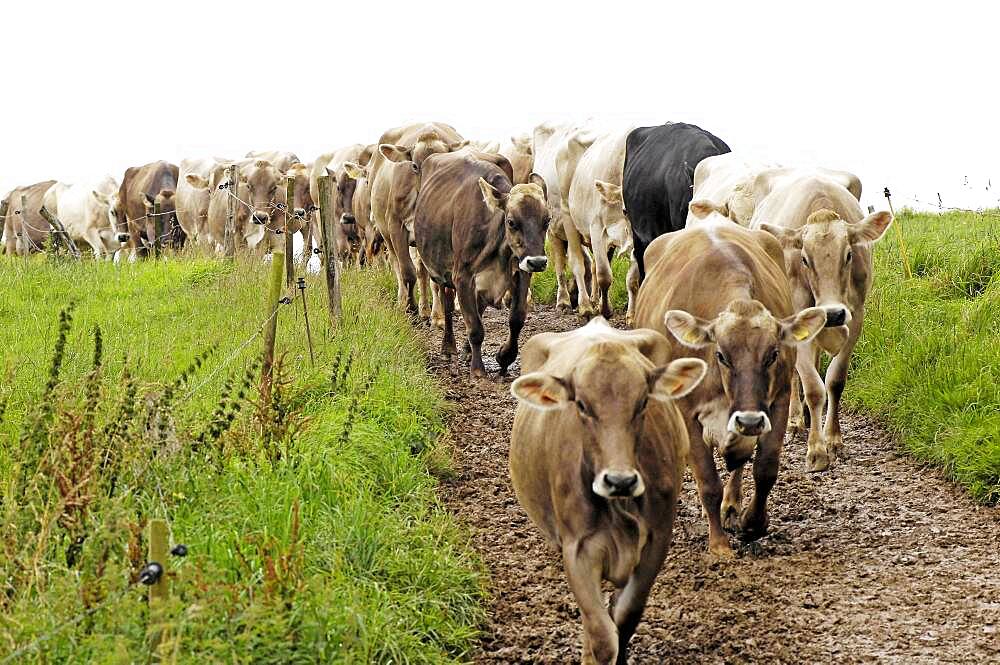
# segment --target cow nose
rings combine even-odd
[[[529,256],[524,258],[521,262],[521,268],[528,272],[541,272],[546,269],[548,261],[547,257],[543,255],[544,256]]]
[[[343,224],[356,224],[356,219],[354,215],[346,213],[342,215],[341,222]]]
[[[727,429],[733,433],[742,436],[758,436],[767,432],[771,429],[769,420],[766,413],[762,411],[735,411],[732,415]]]
[[[632,471],[630,472],[605,472],[603,481],[611,496],[630,496],[638,483],[639,478],[638,473]]]
[[[297,218],[301,219],[305,217],[306,213],[305,209],[301,208],[295,208],[294,211],[294,216]]]
[[[256,211],[253,214],[253,219],[255,224],[263,224],[269,221],[269,216],[266,212]]]
[[[127,242],[129,238],[128,234],[123,233],[119,233],[118,235],[117,233],[117,238],[118,242],[123,243]]]
[[[847,321],[847,312],[846,308],[840,307],[832,308],[826,310],[827,319],[826,317],[826,327],[835,327],[844,325]]]

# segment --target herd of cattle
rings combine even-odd
[[[179,166],[158,162],[127,170],[120,185],[110,179],[86,187],[46,181],[10,192],[5,227],[7,253],[27,254],[43,245],[49,226],[38,213],[43,205],[98,256],[108,256],[127,244],[134,256],[144,256],[155,240],[154,209],[167,218],[170,240],[221,249],[231,197],[237,198],[236,238],[244,248],[263,247],[289,214],[289,231],[301,232],[308,249],[316,232],[319,175],[335,180],[334,215],[339,259],[360,264],[386,259],[397,277],[399,305],[444,330],[442,354],[457,353],[452,324],[456,301],[465,322],[472,377],[484,376],[482,315],[487,307],[509,308],[509,335],[495,357],[503,374],[514,361],[527,312],[531,276],[554,263],[558,308],[575,308],[591,322],[571,332],[537,334],[522,349],[522,374],[510,387],[519,402],[512,431],[510,465],[514,488],[529,517],[560,549],[584,622],[584,662],[624,662],[626,649],[668,548],[685,463],[691,467],[709,524],[708,550],[718,556],[732,556],[727,528],[752,541],[768,531],[767,497],[776,480],[785,429],[805,428],[803,401],[808,410],[807,469],[825,471],[843,447],[838,413],[852,351],[859,337],[872,280],[872,247],[893,221],[886,211],[865,215],[859,203],[862,183],[851,173],[821,168],[790,168],[741,158],[716,136],[685,122],[601,132],[587,125],[545,123],[503,145],[471,142],[443,122],[391,128],[375,144],[349,146],[304,164],[289,152],[251,153],[245,160],[184,160]],[[611,262],[616,253],[629,256],[627,331],[611,328]],[[754,487],[749,505],[742,507],[743,467],[752,460]],[[601,593],[602,578],[619,588],[610,612]],[[730,475],[724,489],[713,457],[717,451]],[[284,183],[295,177],[294,200],[287,203]],[[823,351],[833,357],[824,377],[819,370]],[[238,166],[239,182],[227,182],[230,165]]]

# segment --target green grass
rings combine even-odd
[[[850,405],[877,415],[897,431],[906,448],[918,458],[939,466],[978,500],[989,503],[1000,501],[1000,211],[974,213],[916,214],[904,210],[896,222],[902,232],[914,278],[906,280],[895,230],[878,244],[875,259],[875,285],[869,299],[863,336],[856,350],[845,396]]]
[[[629,258],[625,256],[616,256],[612,262],[613,283],[610,292],[612,306],[616,314],[624,312],[627,306],[628,298],[626,283],[626,278],[629,267]],[[554,271],[550,270],[532,276],[531,291],[533,301],[543,304],[553,304],[556,300],[557,285]],[[572,283],[573,277],[567,261],[567,285]],[[550,266],[554,265],[552,257],[551,248],[547,248]]]
[[[44,637],[16,662],[144,662],[159,642],[158,658],[175,662],[452,662],[465,660],[482,618],[483,575],[465,536],[436,502],[434,473],[447,473],[446,452],[441,449],[443,398],[424,365],[422,350],[407,320],[392,306],[389,275],[348,272],[344,286],[344,323],[334,336],[328,333],[324,287],[311,276],[308,302],[317,359],[310,369],[300,301],[280,311],[278,349],[289,381],[279,389],[285,415],[255,416],[256,378],[230,430],[206,448],[194,446],[231,379],[237,384],[260,350],[260,337],[241,348],[264,317],[265,266],[183,259],[127,265],[54,263],[38,256],[30,260],[0,260],[0,329],[3,339],[0,433],[0,660]],[[215,349],[175,393],[166,429],[155,436],[135,425],[120,451],[92,451],[77,418],[86,411],[95,324],[101,326],[104,354],[96,419],[101,423],[142,423],[141,412],[203,352]],[[168,518],[173,542],[187,544],[189,556],[173,559],[171,602],[151,613],[143,586],[130,584],[145,560],[145,522],[154,517]],[[59,384],[49,401],[57,411],[45,433],[35,426],[56,340],[59,311],[76,300]],[[97,478],[77,474],[86,509],[73,512],[56,478],[89,468]],[[125,365],[138,384],[138,398],[123,402]],[[96,452],[119,459],[115,482],[107,478]],[[84,536],[81,551],[70,564],[68,553],[76,536]]]

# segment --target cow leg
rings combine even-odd
[[[728,530],[735,530],[738,524],[742,500],[742,484],[744,473],[744,465],[740,464],[739,466],[731,471],[723,493],[721,505],[721,516],[723,527]]]
[[[553,261],[553,267],[556,279],[557,289],[556,305],[558,310],[568,310],[574,307],[569,289],[567,287],[565,278],[566,250],[566,241],[558,237],[555,233],[549,232],[548,237],[551,246],[551,250]]]
[[[583,647],[581,659],[583,665],[616,663],[618,657],[619,642],[617,626],[605,606],[601,587],[602,575],[601,561],[590,551],[586,543],[568,542],[563,547],[563,559],[567,580],[579,607],[583,626]]]
[[[831,362],[826,374],[825,385],[827,392],[827,411],[824,427],[824,438],[831,456],[843,457],[843,438],[839,418],[840,403],[846,383],[851,355],[860,335],[865,312],[861,310],[852,320],[850,324],[850,333],[846,342]]]
[[[466,327],[468,347],[471,353],[470,364],[470,373],[472,378],[481,378],[486,376],[481,353],[481,349],[484,338],[484,330],[477,298],[474,275],[467,278],[455,279],[458,297],[461,305],[463,318]]]
[[[628,302],[626,316],[626,327],[632,328],[634,321],[634,315],[635,303],[639,287],[639,272],[637,263],[633,258],[630,262],[630,266],[626,279],[628,295]]]
[[[526,306],[531,276],[527,273],[517,270],[514,275],[510,291],[512,296],[509,319],[509,334],[505,343],[498,352],[496,356],[501,375],[506,375],[507,369],[517,357],[519,336],[526,318]]]
[[[94,253],[95,259],[100,260],[102,256],[105,252],[104,245],[98,230],[90,227],[84,235],[83,239],[92,249]]]
[[[439,284],[434,285],[438,296],[438,302],[441,303],[443,310],[442,316],[443,316],[442,326],[444,331],[443,336],[441,352],[443,356],[448,357],[457,354],[457,347],[455,342],[453,324],[455,294],[454,290]]]
[[[740,525],[742,541],[753,541],[767,534],[769,522],[766,505],[768,496],[776,481],[788,416],[789,394],[785,392],[777,397],[772,407],[772,430],[759,438],[752,469],[754,481],[754,492],[749,504],[741,516]]]
[[[612,615],[618,630],[618,647],[617,664],[626,665],[628,644],[641,618],[653,584],[666,556],[673,527],[674,515],[672,509],[664,522],[657,526],[657,531],[652,534],[649,541],[643,550],[638,565],[633,571],[625,587],[616,594]]]
[[[701,501],[708,519],[709,532],[708,536],[709,550],[714,555],[726,557],[734,556],[728,536],[722,527],[720,513],[720,507],[722,496],[722,486],[710,448],[704,443],[700,423],[689,419],[687,423],[690,441],[690,450],[689,457],[691,468],[697,484]]]
[[[607,320],[612,317],[613,311],[611,306],[609,293],[613,278],[611,264],[612,248],[608,247],[607,238],[602,224],[594,223],[591,227],[590,232],[592,248],[594,257],[597,289],[600,294],[600,301],[601,313]]]
[[[807,446],[807,470],[811,472],[823,471],[829,468],[830,459],[826,444],[821,434],[820,425],[826,398],[826,390],[821,377],[817,371],[815,365],[817,350],[813,342],[798,347],[796,365],[796,370],[802,382],[805,395],[805,401],[809,411],[810,419]],[[787,425],[787,420],[781,423],[783,431]],[[772,419],[772,425],[777,425],[776,421]]]
[[[584,253],[581,236],[567,215],[563,223],[568,245],[568,254],[570,265],[575,281],[578,293],[578,304],[577,311],[581,316],[588,317],[593,316],[594,310],[591,300],[590,289],[587,278],[588,266],[588,258]]]
[[[804,431],[805,427],[802,398],[802,383],[797,371],[792,373],[791,384],[791,391],[789,415],[788,430],[794,434]]]

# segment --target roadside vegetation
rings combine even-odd
[[[988,504],[1000,501],[1000,209],[981,212],[915,213],[904,209],[895,222],[901,229],[911,265],[912,279],[905,277],[896,231],[891,229],[876,246],[874,288],[870,293],[863,335],[855,351],[844,399],[850,406],[878,417],[897,434],[904,447],[917,458],[941,468],[947,476],[966,487],[973,497]],[[612,302],[618,314],[628,302],[624,282],[629,262],[620,256],[613,263]],[[550,271],[532,278],[532,294],[536,302],[554,303],[556,290],[554,274]]]
[[[425,368],[421,348],[408,321],[392,306],[391,275],[367,272],[346,274],[343,326],[332,337],[328,332],[324,289],[317,277],[309,277],[308,302],[317,366],[310,367],[300,299],[281,307],[278,324],[278,365],[272,400],[262,401],[258,386],[261,338],[255,334],[264,318],[265,266],[190,258],[130,264],[56,262],[37,256],[29,260],[0,260],[2,353],[0,399],[0,662],[449,662],[466,660],[482,616],[483,576],[466,538],[435,500],[436,475],[448,473],[448,454],[441,446],[443,398]],[[172,545],[185,544],[187,555],[169,557],[171,598],[152,612],[138,577],[147,559],[149,519],[168,519]]]

